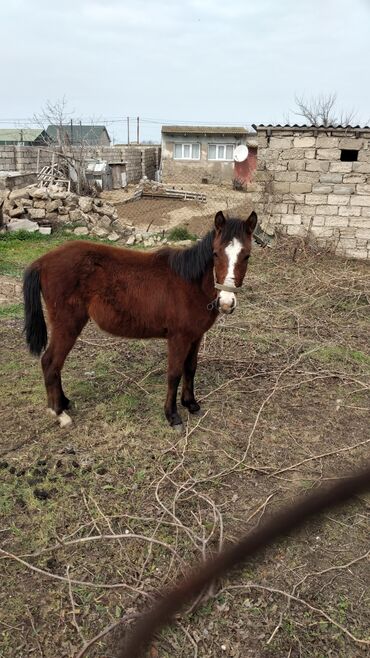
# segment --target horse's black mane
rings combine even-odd
[[[215,228],[207,233],[203,239],[190,248],[184,249],[174,249],[170,248],[162,249],[159,253],[167,257],[170,266],[173,271],[188,281],[193,281],[200,280],[210,265],[213,260],[213,242],[215,235]],[[229,243],[233,238],[244,239],[246,229],[244,221],[237,219],[227,219],[222,229],[221,237],[223,243]]]

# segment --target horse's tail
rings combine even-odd
[[[41,289],[40,272],[39,268],[36,264],[32,264],[25,272],[23,282],[23,290],[25,314],[25,321],[24,330],[26,337],[26,341],[32,355],[39,356],[47,344],[47,329],[41,302]]]

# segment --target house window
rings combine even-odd
[[[200,158],[200,143],[181,143],[174,145],[174,159],[199,160]]]
[[[350,162],[357,161],[358,159],[358,152],[357,150],[347,149],[342,149],[341,152],[340,160],[346,162]]]
[[[221,160],[232,161],[234,156],[234,148],[235,148],[233,144],[208,144],[208,160]]]

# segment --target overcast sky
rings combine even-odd
[[[359,124],[370,120],[370,0],[231,0],[9,0],[1,0],[1,71],[0,114],[1,126],[12,125],[12,120],[23,120],[39,112],[47,100],[54,101],[64,95],[75,119],[116,120],[106,125],[115,141],[126,139],[125,116],[143,118],[141,135],[143,139],[159,139],[161,123],[189,122],[241,124],[285,122],[288,116],[293,123],[301,120],[293,115],[295,94],[310,96],[320,93],[337,92],[339,109],[356,109]]]

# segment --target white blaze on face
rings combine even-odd
[[[235,266],[237,262],[239,254],[243,247],[242,243],[237,238],[233,238],[233,239],[226,248],[225,252],[228,258],[228,268],[227,273],[225,279],[223,283],[226,285],[235,286]],[[219,296],[221,305],[236,306],[236,297],[234,293],[225,291],[221,291]]]

